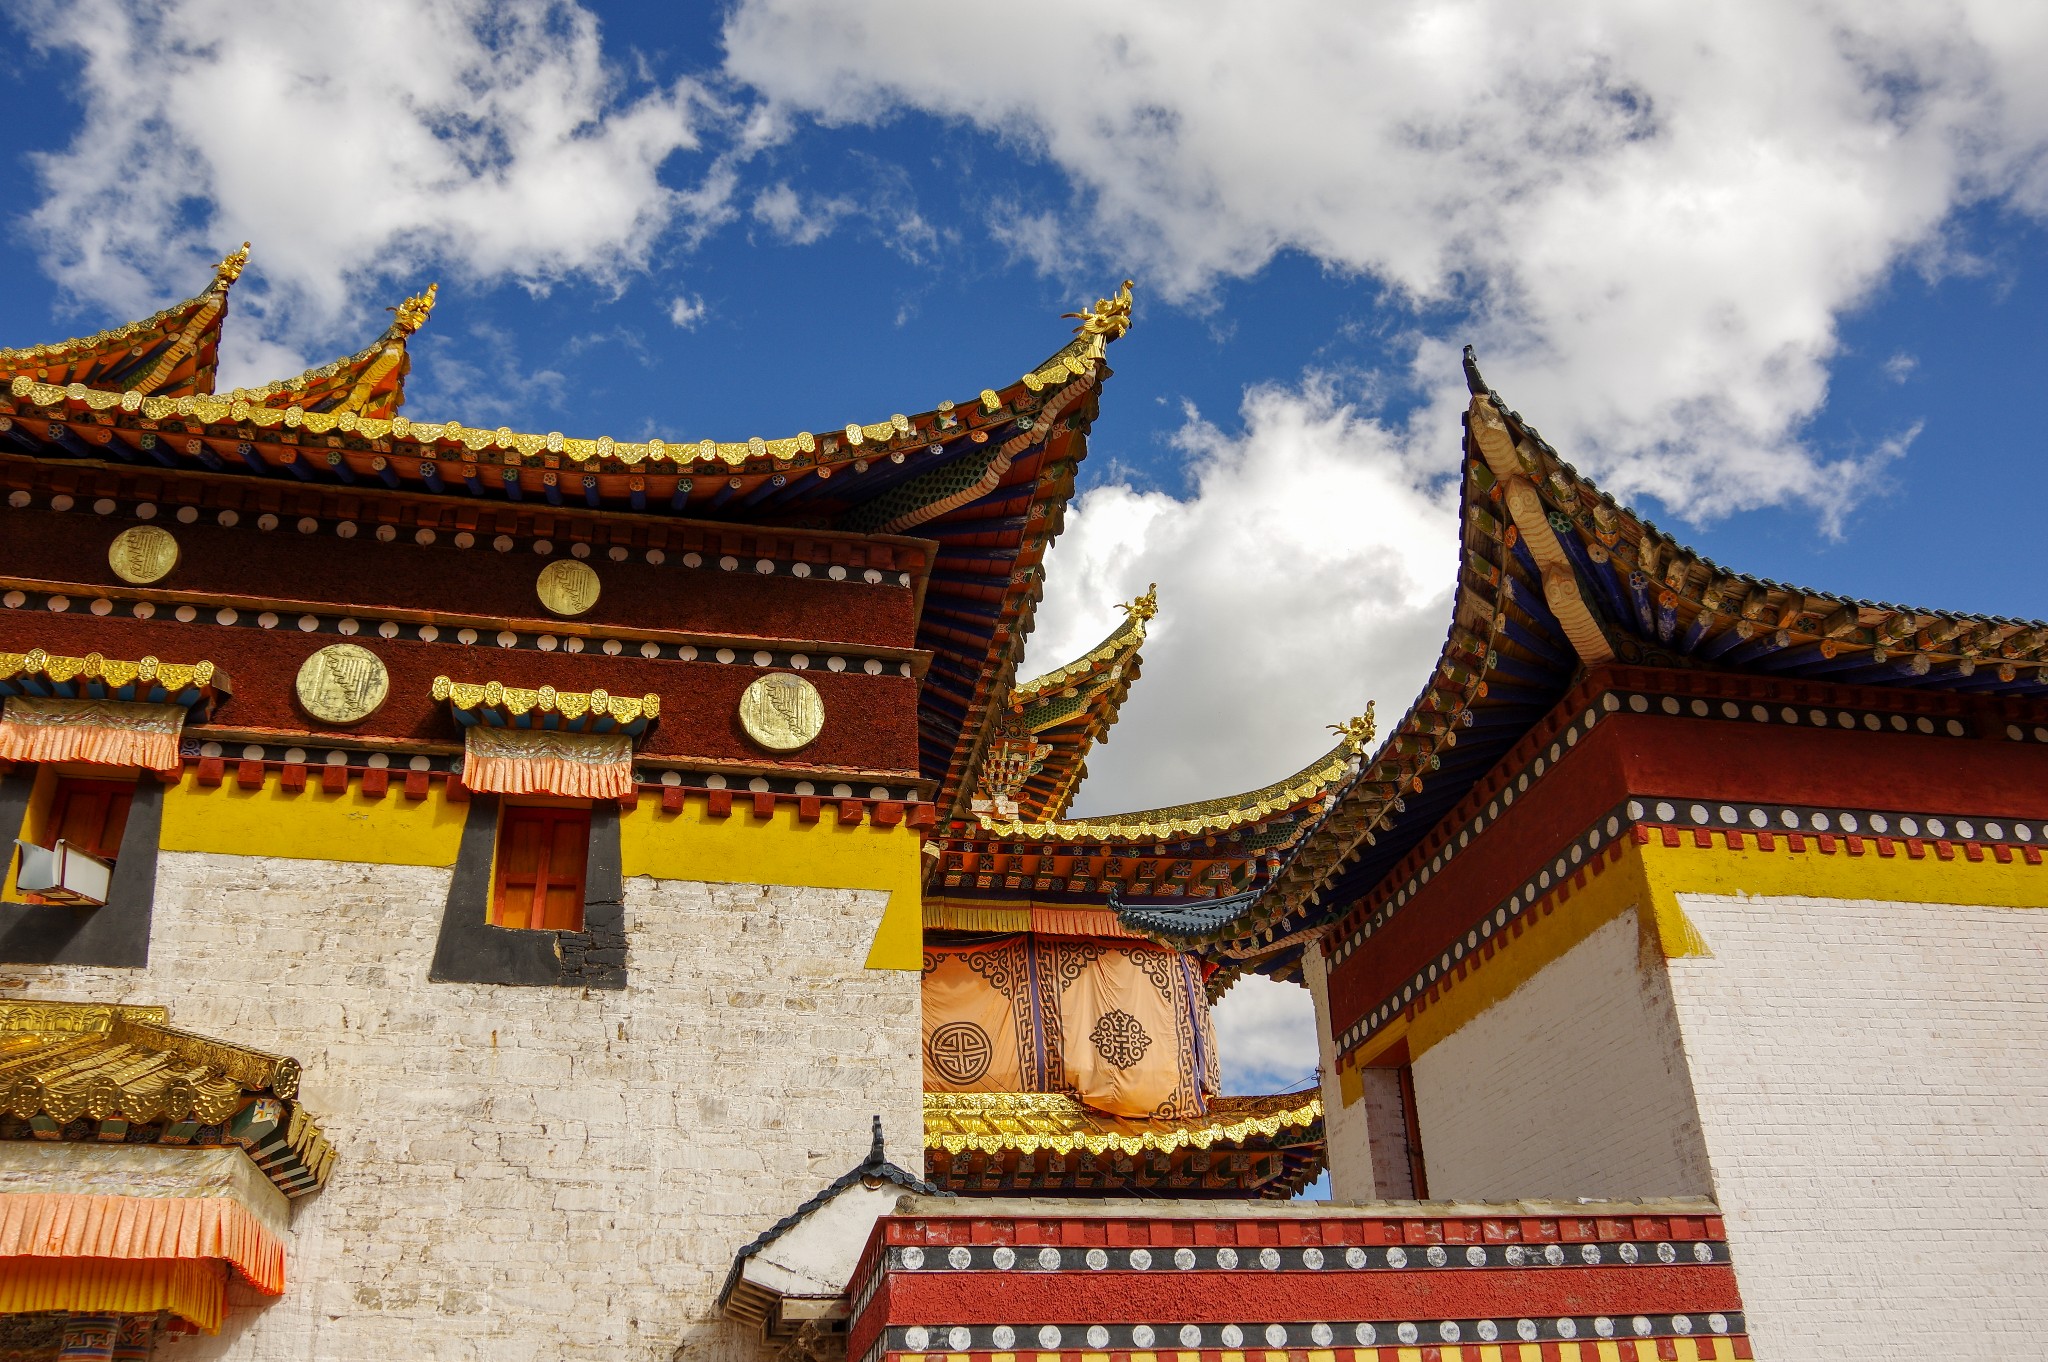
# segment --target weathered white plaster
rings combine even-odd
[[[1345,1106],[1335,1062],[1328,994],[1328,965],[1319,947],[1312,945],[1303,954],[1303,975],[1313,1000],[1319,1055],[1318,1069],[1325,1119],[1332,1200],[1341,1204],[1370,1201],[1382,1196],[1375,1173],[1366,1105],[1361,1101]]]
[[[1412,1066],[1428,1190],[1432,1197],[1477,1201],[1529,1198],[1642,1198],[1709,1195],[1708,1168],[1662,959],[1643,949],[1634,909],[1597,929],[1506,997],[1416,1058]]]
[[[885,893],[631,879],[626,886],[630,986],[623,993],[429,983],[427,976],[449,879],[447,870],[188,853],[162,855],[148,970],[0,965],[0,995],[169,1005],[174,1025],[295,1057],[304,1064],[303,1098],[340,1152],[328,1188],[294,1206],[285,1298],[264,1309],[234,1311],[220,1336],[168,1340],[162,1359],[484,1359],[757,1359],[760,1343],[712,1309],[735,1250],[867,1154],[872,1113],[883,1116],[890,1157],[913,1170],[921,1163],[919,976],[862,968]]]
[[[1947,1357],[2021,1358],[2039,1354],[2048,1277],[2040,1230],[2048,1218],[2048,911],[1802,898],[1738,899],[1684,895],[1680,901],[1713,950],[1712,958],[1671,961],[1671,977],[1713,1171],[1758,1357],[1769,1362]]]

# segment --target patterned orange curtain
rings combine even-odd
[[[540,729],[497,728],[479,724],[465,728],[466,751],[463,784],[478,792],[506,794],[541,794],[567,798],[616,799],[630,794],[633,788],[631,737],[624,735],[592,735]]]
[[[1183,1118],[1204,1114],[1219,1078],[1212,1022],[1198,969],[1186,956],[1148,943],[1043,937],[1032,933],[974,945],[926,947],[922,1018],[927,1092],[1066,1092],[1103,1111],[1133,1118]]]
[[[0,758],[28,762],[79,762],[118,767],[167,771],[179,768],[178,740],[187,711],[181,706],[110,700],[80,700],[10,696],[0,710]]]
[[[1038,951],[1043,1008],[1057,1018],[1065,1085],[1086,1104],[1117,1115],[1142,1118],[1187,1118],[1207,1112],[1203,1088],[1204,1048],[1199,1032],[1207,1012],[1205,993],[1190,990],[1190,973],[1181,954],[1156,947],[1067,940],[1040,941]]]
[[[1019,936],[991,945],[925,951],[922,999],[925,1090],[943,1092],[1014,1092],[1035,1090],[1038,1071],[1031,988],[1028,938]]]

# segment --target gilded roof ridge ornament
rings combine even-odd
[[[1084,311],[1062,314],[1064,318],[1080,319],[1075,331],[1076,337],[1093,338],[1103,342],[1118,339],[1128,331],[1132,323],[1133,281],[1126,279],[1117,293],[1107,298],[1098,298],[1092,307]]]
[[[407,298],[399,304],[387,309],[395,314],[390,332],[400,337],[415,333],[426,323],[435,305],[438,289],[438,282],[430,284],[424,292]]]
[[[245,240],[239,249],[231,252],[215,266],[215,287],[223,291],[239,279],[247,264],[251,249],[251,243]]]
[[[1363,713],[1343,723],[1327,725],[1329,729],[1341,738],[1346,748],[1354,753],[1362,753],[1376,734],[1375,702],[1369,701]]]
[[[1135,621],[1148,621],[1157,615],[1157,582],[1148,585],[1148,591],[1129,602],[1119,605],[1129,619]]]

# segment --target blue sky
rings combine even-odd
[[[0,74],[11,152],[1,158],[0,345],[95,330],[199,289],[209,260],[250,236],[256,249],[229,322],[228,381],[260,382],[360,347],[384,325],[384,306],[438,278],[441,305],[415,344],[414,414],[569,433],[732,439],[871,421],[1008,381],[1063,342],[1061,313],[1136,277],[1139,325],[1122,341],[1030,661],[1052,665],[1111,626],[1111,603],[1159,581],[1162,610],[1142,680],[1084,795],[1083,812],[1170,802],[1258,785],[1305,763],[1368,698],[1397,714],[1416,691],[1447,623],[1460,344],[1476,343],[1489,380],[1565,453],[1703,552],[1733,568],[1884,600],[2032,617],[2047,614],[2036,527],[2048,475],[2036,397],[2048,352],[2048,96],[2039,92],[2048,21],[2028,6],[1731,3],[1681,15],[1604,0],[1388,4],[1037,4],[1027,20],[922,0],[749,0],[724,6],[372,3],[341,33],[315,7],[213,0],[8,4],[14,58]],[[1282,1084],[1309,1072],[1300,995],[1251,992],[1229,1003],[1241,1085]]]

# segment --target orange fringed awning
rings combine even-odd
[[[39,1289],[57,1289],[51,1284],[74,1280],[80,1291],[100,1291],[115,1280],[142,1283],[144,1275],[122,1275],[114,1266],[185,1263],[216,1268],[211,1321],[178,1312],[208,1330],[217,1326],[226,1277],[222,1265],[231,1266],[253,1289],[274,1297],[285,1289],[284,1247],[239,1203],[220,1197],[164,1197],[59,1193],[0,1194],[0,1313],[25,1309],[113,1309],[103,1305],[8,1305],[19,1267],[34,1266]],[[77,1265],[76,1277],[67,1278],[47,1265]],[[197,1281],[200,1277],[187,1275],[177,1281]]]
[[[193,1327],[209,1333],[217,1332],[226,1307],[226,1269],[220,1261],[205,1259],[127,1259],[0,1257],[0,1315],[59,1311],[83,1314],[153,1315],[164,1310]]]
[[[622,734],[584,734],[541,729],[513,729],[476,725],[465,729],[466,749],[463,783],[477,792],[519,795],[534,794],[583,799],[618,799],[633,792],[631,738]]]
[[[0,758],[25,762],[81,762],[118,767],[170,771],[180,767],[178,740],[187,711],[179,705],[105,700],[80,700],[9,696],[0,710]]]

